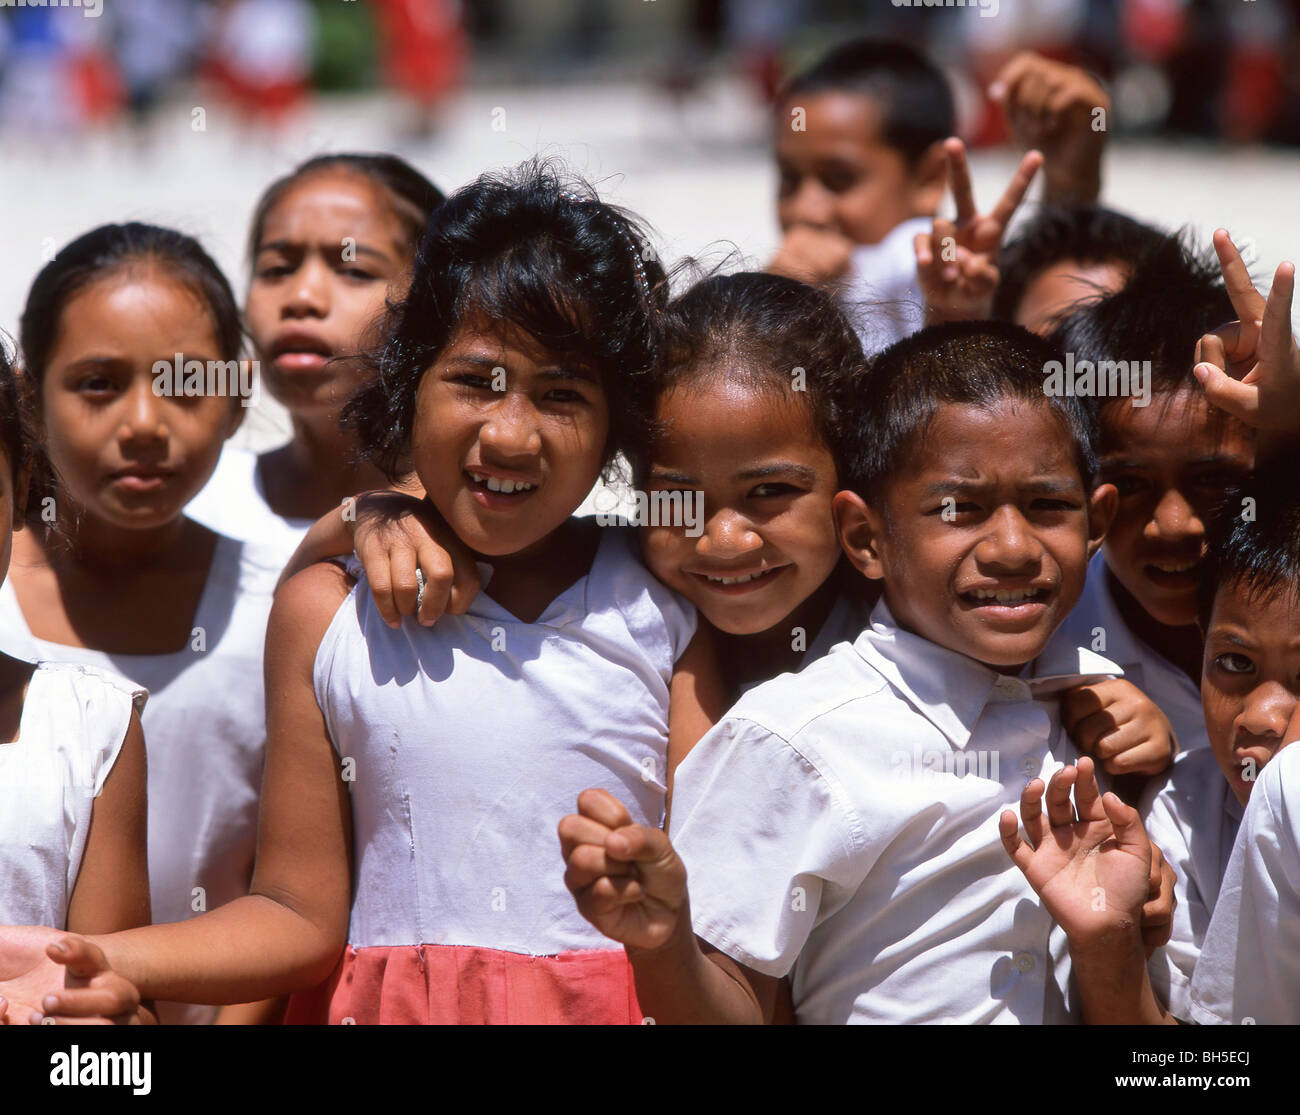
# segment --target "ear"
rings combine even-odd
[[[883,518],[855,492],[843,489],[833,496],[832,511],[837,535],[842,549],[855,568],[869,579],[880,580],[885,576],[880,550],[884,535]]]
[[[1106,483],[1097,486],[1090,495],[1088,509],[1088,540],[1087,553],[1090,560],[1100,548],[1117,512],[1118,502],[1117,488],[1112,484]]]
[[[916,164],[911,174],[913,189],[913,201],[912,208],[914,216],[932,217],[937,215],[948,185],[948,161],[943,141],[936,141],[927,148]]]

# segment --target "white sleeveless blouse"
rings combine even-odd
[[[465,945],[539,956],[610,946],[579,914],[565,886],[557,826],[587,787],[604,787],[629,808],[634,822],[659,825],[664,814],[670,681],[675,663],[695,633],[695,610],[652,577],[639,560],[635,530],[606,527],[589,573],[557,597],[535,623],[522,623],[482,591],[466,615],[446,615],[429,629],[407,618],[399,630],[389,628],[376,611],[364,575],[336,614],[319,647],[314,672],[316,695],[349,786],[353,813],[355,869],[349,939],[352,946]]]
[[[80,665],[40,663],[31,677],[21,715],[18,739],[0,745],[0,923],[66,928],[68,907],[79,873],[94,806],[123,745],[133,709],[143,709],[145,692],[107,673]]]

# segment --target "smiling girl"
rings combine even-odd
[[[224,441],[237,427],[243,412],[238,399],[216,395],[171,397],[155,392],[154,363],[174,360],[236,360],[242,347],[238,311],[225,277],[197,243],[181,233],[144,224],[104,225],[68,244],[36,277],[20,322],[23,371],[29,379],[42,438],[56,481],[53,498],[29,506],[28,528],[16,535],[10,580],[0,590],[0,646],[19,658],[94,666],[125,678],[150,694],[142,719],[148,742],[149,870],[154,918],[173,922],[245,893],[251,876],[265,738],[261,648],[278,564],[273,554],[216,534],[186,517],[181,510],[212,473]],[[208,1022],[216,1008],[159,1004],[162,1021]]]
[[[338,424],[344,404],[365,380],[361,353],[375,342],[388,297],[401,295],[425,221],[443,199],[441,191],[403,160],[391,155],[335,154],[311,158],[268,188],[254,209],[248,247],[252,270],[245,315],[265,387],[288,412],[293,434],[286,444],[259,455],[227,447],[211,481],[186,510],[192,518],[230,537],[273,541],[286,555],[292,552],[310,524],[351,494],[386,484],[378,469],[358,457],[355,440]]]

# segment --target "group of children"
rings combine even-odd
[[[246,307],[192,238],[144,224],[101,226],[68,245],[36,276],[21,320],[17,366],[0,368],[0,496],[8,513],[0,594],[0,1017],[7,1021],[419,1023],[1300,1021],[1300,955],[1276,943],[1300,925],[1299,749],[1277,753],[1300,732],[1300,503],[1288,488],[1300,426],[1300,354],[1289,330],[1294,268],[1279,267],[1266,302],[1224,232],[1208,262],[1191,243],[1098,206],[1100,146],[1058,134],[1086,122],[1095,82],[1045,59],[1017,58],[999,80],[1008,115],[1051,142],[1026,155],[998,205],[979,214],[942,74],[899,44],[849,43],[789,84],[775,110],[783,244],[767,271],[709,275],[674,293],[639,221],[546,162],[483,176],[448,196],[391,155],[314,158],[268,188],[253,217]],[[223,447],[245,411],[237,396],[158,390],[158,361],[237,361],[245,333],[294,429],[288,445],[258,457]],[[658,513],[619,527],[576,513],[598,480],[628,486]],[[1052,200],[1004,245],[1005,229],[1041,166]],[[1066,356],[1100,370],[1087,391],[1047,386]],[[949,188],[957,219],[936,217]]]

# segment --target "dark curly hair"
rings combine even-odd
[[[27,384],[15,371],[8,354],[4,338],[0,338],[0,445],[8,462],[15,485],[24,466],[30,471],[26,495],[15,490],[15,499],[18,504],[13,510],[15,521],[22,520],[27,509],[38,509],[45,496],[50,494],[50,471],[39,440],[35,435]]]
[[[652,400],[671,389],[722,379],[783,398],[801,400],[819,437],[834,453],[856,389],[860,389],[866,364],[857,335],[833,297],[799,281],[766,273],[743,272],[704,278],[670,304],[662,320],[660,357],[648,381]],[[629,454],[637,486],[642,486],[659,428],[647,425],[646,434]]]
[[[360,454],[394,479],[408,471],[416,396],[423,376],[466,319],[473,316],[519,328],[552,353],[599,374],[609,400],[610,430],[604,460],[606,468],[646,421],[645,381],[655,352],[656,319],[666,300],[666,278],[636,218],[598,199],[589,185],[566,177],[551,163],[532,159],[510,172],[485,174],[452,195],[432,215],[416,255],[413,277],[405,298],[389,308],[381,347],[368,358],[373,379],[347,403],[342,422],[356,434]]]

